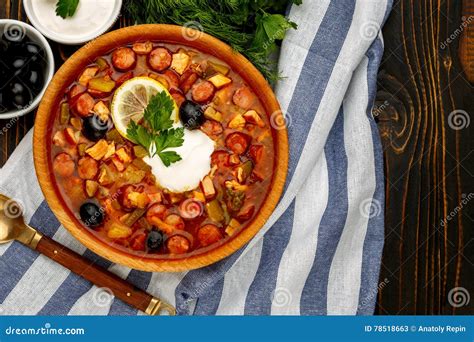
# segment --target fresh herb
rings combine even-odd
[[[301,4],[303,0],[222,0],[218,1],[198,0],[125,0],[125,12],[137,23],[170,23],[200,29],[228,43],[237,51],[245,55],[264,75],[269,81],[273,82],[279,78],[279,74],[270,58],[271,53],[276,49],[278,41],[282,40],[287,30],[291,28],[296,29],[296,24],[285,18],[283,14],[288,6],[293,3],[297,5]]]
[[[172,98],[164,92],[159,92],[150,101],[145,109],[143,119],[145,125],[140,125],[131,120],[127,128],[127,135],[129,139],[135,143],[144,147],[148,152],[151,157],[158,155],[166,167],[170,166],[171,164],[181,160],[181,156],[174,151],[165,151],[169,148],[173,148],[182,146],[184,139],[184,128],[172,128],[173,121],[171,117],[174,107]]]
[[[68,17],[72,17],[74,14],[77,8],[79,1],[80,0],[58,0],[56,4],[56,14],[64,19]]]

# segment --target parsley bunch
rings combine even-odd
[[[163,91],[156,94],[149,102],[144,112],[143,121],[144,125],[138,125],[135,121],[131,120],[127,128],[127,136],[131,141],[144,147],[148,152],[151,157],[158,155],[166,167],[170,166],[171,164],[181,160],[181,156],[174,151],[166,151],[168,148],[181,147],[184,141],[184,128],[172,128],[173,122],[171,117],[174,107],[172,98]]]

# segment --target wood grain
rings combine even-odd
[[[472,276],[473,272],[473,208],[474,196],[473,190],[474,161],[472,132],[474,125],[469,123],[474,112],[473,90],[459,62],[458,49],[462,20],[460,1],[447,1],[414,0],[397,2],[384,30],[385,54],[379,74],[377,108],[379,127],[385,150],[386,196],[386,239],[381,276],[381,281],[389,281],[379,292],[377,313],[382,314],[472,314],[474,298],[460,306],[460,296],[474,296]]]
[[[69,57],[57,72],[50,83],[40,104],[35,122],[33,141],[33,152],[36,173],[42,190],[50,207],[64,227],[83,244],[97,254],[116,263],[146,271],[167,271],[175,272],[193,269],[209,265],[228,256],[242,247],[261,229],[270,216],[277,204],[282,193],[288,169],[288,140],[286,127],[272,130],[275,149],[275,159],[274,172],[268,195],[252,222],[222,245],[187,256],[155,257],[148,255],[138,256],[121,251],[98,239],[83,225],[69,209],[60,193],[55,180],[50,155],[54,119],[58,112],[58,108],[66,90],[86,66],[101,56],[118,47],[138,41],[147,40],[178,44],[192,47],[226,62],[234,71],[238,73],[259,97],[265,111],[276,122],[284,122],[279,105],[273,92],[266,80],[248,60],[225,43],[207,34],[200,33],[198,38],[192,41],[186,38],[180,26],[155,24],[126,27],[106,34],[90,42]]]
[[[379,79],[379,91],[375,111],[385,149],[386,192],[387,198],[386,221],[386,238],[381,275],[381,283],[387,278],[389,282],[379,288],[377,314],[473,314],[474,297],[466,306],[458,308],[451,306],[447,299],[448,292],[456,287],[466,287],[473,298],[472,280],[473,268],[473,204],[468,204],[440,230],[432,228],[461,204],[462,194],[474,193],[473,178],[473,123],[466,129],[453,131],[446,122],[453,108],[463,108],[473,116],[473,89],[464,74],[458,58],[459,36],[443,50],[439,45],[461,26],[462,1],[394,0],[393,11],[384,28],[385,52]],[[0,136],[0,165],[4,164],[18,142],[33,124],[33,115],[26,115],[5,134]],[[0,0],[0,18],[16,18],[27,20],[23,13],[18,17],[18,0]],[[115,26],[126,26],[128,22],[123,16]],[[56,54],[59,60],[60,50],[56,49]],[[0,121],[0,130],[6,125]]]

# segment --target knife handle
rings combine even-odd
[[[175,308],[170,305],[132,285],[116,275],[102,268],[66,247],[46,236],[42,235],[37,238],[36,247],[32,243],[30,246],[49,258],[58,263],[97,286],[111,291],[115,297],[119,298],[124,302],[150,315],[158,315],[165,312],[169,315],[176,315]]]

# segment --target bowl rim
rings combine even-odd
[[[120,16],[120,12],[122,5],[122,0],[114,0],[114,9],[108,21],[104,22],[102,30],[97,30],[81,39],[73,39],[69,37],[67,38],[65,37],[61,38],[61,34],[53,31],[47,30],[47,28],[37,19],[31,6],[33,0],[24,0],[23,5],[26,14],[31,23],[46,37],[56,42],[66,45],[76,45],[85,43],[103,34],[109,30],[114,24]]]
[[[77,77],[81,70],[96,58],[118,47],[138,41],[148,40],[187,46],[212,55],[224,61],[240,75],[258,96],[270,120],[275,119],[273,115],[283,115],[277,100],[269,84],[255,67],[243,56],[221,41],[207,34],[197,31],[188,36],[183,32],[191,29],[179,26],[163,24],[148,24],[127,27],[110,32],[94,40],[77,51],[59,69],[48,87],[38,110],[35,122],[33,137],[33,149],[35,170],[43,193],[51,209],[63,226],[79,241],[94,252],[113,262],[144,271],[171,272],[184,271],[203,267],[223,259],[240,249],[252,239],[264,225],[277,205],[282,194],[288,170],[288,137],[286,127],[272,128],[275,152],[273,177],[266,198],[254,219],[235,236],[224,243],[204,252],[174,259],[161,259],[141,257],[122,251],[100,239],[82,225],[66,204],[55,181],[50,155],[51,145],[52,122],[65,90]],[[195,37],[191,40],[185,37]]]
[[[21,21],[12,19],[0,19],[0,26],[5,25],[11,24],[20,26],[26,30],[26,34],[31,33],[37,40],[34,42],[40,43],[46,54],[47,58],[48,65],[45,71],[47,76],[45,79],[44,84],[41,91],[36,96],[31,104],[24,108],[19,110],[15,110],[0,114],[0,119],[10,119],[20,117],[35,110],[38,106],[54,74],[55,66],[55,62],[53,53],[51,47],[45,37],[35,28],[33,26]]]

